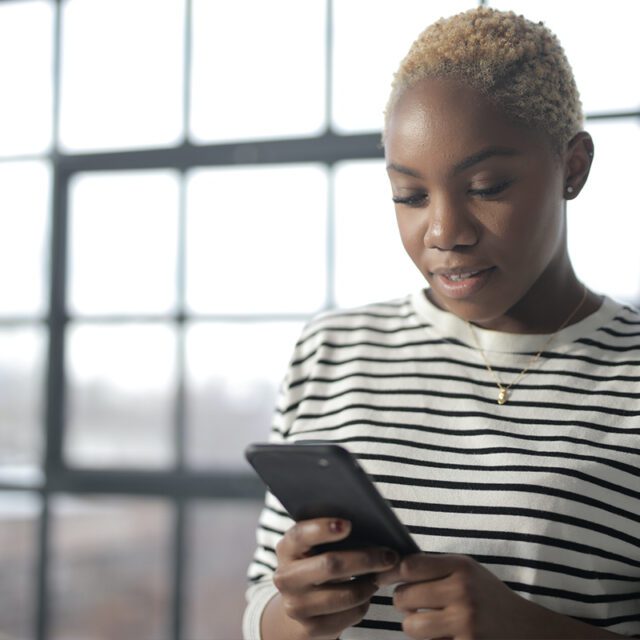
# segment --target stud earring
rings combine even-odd
[[[574,188],[570,185],[569,184],[566,188],[566,191],[568,194],[572,194],[574,192]]]

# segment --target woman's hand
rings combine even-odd
[[[410,638],[419,639],[431,638],[461,640],[559,640],[564,639],[595,640],[623,637],[608,631],[592,626],[570,617],[559,614],[523,598],[510,589],[486,568],[467,556],[415,554],[404,558],[396,567],[377,576],[376,581],[379,586],[401,583],[395,590],[393,600],[396,607],[406,614],[403,623],[403,630]]]
[[[276,548],[278,564],[273,580],[281,596],[282,607],[286,615],[300,626],[300,637],[321,640],[331,640],[337,638],[343,630],[359,622],[364,616],[369,606],[370,598],[379,587],[373,582],[375,574],[392,568],[398,562],[398,556],[391,550],[380,548],[369,548],[345,551],[329,551],[314,555],[312,549],[316,545],[341,540],[348,536],[350,529],[349,521],[327,518],[318,518],[297,523],[283,536]]]
[[[419,639],[430,638],[464,640],[487,638],[494,640],[532,637],[527,629],[522,628],[523,620],[528,620],[525,609],[530,604],[511,590],[488,570],[467,556],[414,554],[406,557],[392,570],[379,574],[376,581],[380,586],[401,583],[395,590],[393,601],[395,606],[406,614],[403,623],[403,630],[410,638]]]

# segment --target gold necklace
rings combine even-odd
[[[530,360],[527,364],[510,384],[506,386],[502,384],[498,376],[489,363],[483,350],[480,345],[479,341],[472,324],[467,321],[469,329],[477,348],[481,355],[487,369],[495,379],[499,390],[497,401],[498,404],[503,405],[507,402],[509,390],[521,380],[534,365],[548,346],[557,335],[561,331],[566,327],[582,306],[587,296],[587,288],[583,283],[583,294],[579,303],[556,331],[550,335],[542,347]]]

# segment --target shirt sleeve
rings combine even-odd
[[[262,614],[268,603],[277,593],[277,590],[270,579],[250,585],[246,592],[247,606],[244,613],[242,624],[243,640],[260,640],[260,623]]]
[[[284,534],[294,523],[280,503],[271,493],[267,491],[264,504],[259,520],[256,535],[257,545],[247,575],[250,584],[246,592],[247,605],[243,617],[243,640],[260,640],[260,622],[263,611],[273,596],[277,594],[277,590],[273,584],[272,577],[277,565],[277,560],[275,551],[277,543]],[[309,360],[300,356],[302,341],[297,345],[288,371],[279,391],[269,442],[275,443],[286,442],[295,418],[296,410],[304,385],[299,384],[300,377],[305,375],[297,364],[301,360],[308,360],[302,368],[307,369]]]

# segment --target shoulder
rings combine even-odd
[[[295,346],[292,364],[294,368],[303,364],[305,369],[324,356],[339,349],[343,354],[347,348],[367,351],[375,346],[391,346],[401,343],[410,337],[411,332],[421,329],[423,325],[414,309],[411,294],[398,298],[349,308],[331,309],[318,314],[306,324]]]
[[[622,304],[618,310],[614,317],[614,321],[622,324],[635,325],[636,327],[640,327],[640,309],[630,305]]]
[[[622,330],[626,327],[632,330],[640,331],[640,310],[629,304],[619,302],[605,296],[603,307],[609,311],[606,317],[606,321],[602,323],[600,330],[610,329],[615,331]]]
[[[623,304],[618,304],[610,320],[599,328],[599,333],[605,335],[623,342],[631,340],[637,347],[640,343],[640,311],[632,306]]]
[[[381,334],[394,332],[420,325],[412,304],[412,296],[408,295],[399,298],[348,308],[331,309],[318,314],[309,321],[302,332],[298,345],[311,341],[317,341],[329,335],[336,336],[354,335],[358,332],[368,332]]]
[[[626,362],[633,355],[633,363],[637,365],[637,359],[640,354],[640,311],[632,306],[613,301],[606,298],[603,306],[608,312],[606,318],[600,323],[593,327],[592,331],[580,338],[578,342],[602,353],[608,352],[610,358],[617,360],[621,359]]]

